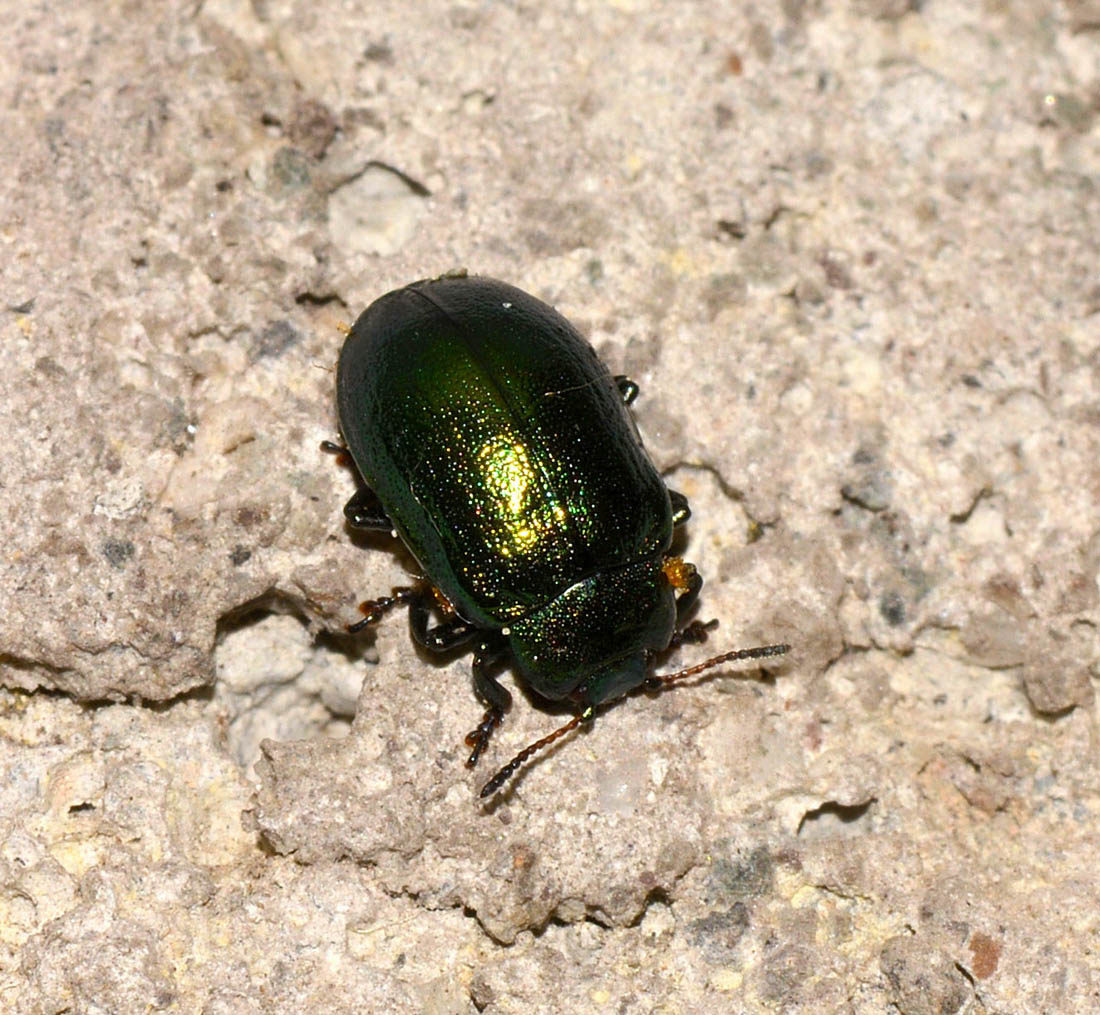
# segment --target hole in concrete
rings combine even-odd
[[[365,672],[363,656],[346,653],[333,639],[313,636],[306,625],[295,616],[264,608],[223,623],[215,655],[216,681],[214,697],[226,719],[226,736],[231,755],[247,771],[259,757],[259,743],[266,738],[282,741],[347,736]]]

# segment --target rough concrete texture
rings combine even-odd
[[[0,65],[0,422],[8,439],[0,488],[0,1011],[17,1013],[608,1012],[1074,1013],[1100,1010],[1100,805],[1095,684],[1100,674],[1100,7],[1092,0],[776,2],[584,0],[510,4],[214,0],[6,6]],[[635,413],[656,461],[694,506],[682,549],[708,579],[699,616],[721,619],[710,648],[790,640],[795,652],[766,679],[730,670],[654,698],[633,698],[555,748],[487,808],[474,795],[492,767],[563,720],[518,698],[480,773],[466,772],[462,736],[480,717],[463,655],[439,663],[415,652],[400,617],[355,640],[342,634],[358,599],[386,592],[415,565],[387,539],[351,537],[340,514],[354,480],[317,449],[335,430],[332,371],[344,324],[389,287],[460,266],[510,281],[556,304],[642,392]],[[698,646],[679,650],[664,666],[703,658]]]

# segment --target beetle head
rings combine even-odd
[[[549,700],[571,698],[585,706],[594,706],[621,695],[645,682],[649,654],[667,648],[676,620],[675,595],[663,573],[659,559],[599,572],[573,585],[549,603],[511,626],[510,644],[515,660],[530,688]]]

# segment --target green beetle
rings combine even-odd
[[[649,676],[653,656],[685,641],[703,641],[708,624],[682,624],[703,583],[693,566],[669,554],[674,529],[691,515],[685,497],[668,489],[645,451],[627,407],[639,390],[628,378],[612,376],[586,340],[558,313],[527,293],[499,281],[458,275],[416,282],[380,297],[360,315],[343,345],[337,372],[338,416],[349,455],[365,484],[344,508],[351,527],[396,532],[418,561],[425,575],[417,585],[365,603],[357,631],[397,604],[408,605],[414,640],[436,652],[472,643],[474,689],[487,707],[481,723],[465,738],[475,765],[512,699],[493,674],[494,666],[509,657],[530,689],[549,701],[568,700],[578,710],[575,719],[513,758],[482,790],[483,798],[498,790],[530,755],[593,716],[596,708],[644,684],[655,687],[733,658],[760,658],[788,651],[784,644],[726,654],[681,674]],[[443,621],[430,627],[434,610]]]

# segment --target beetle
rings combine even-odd
[[[401,538],[424,572],[417,584],[361,604],[363,619],[348,629],[357,632],[397,605],[407,605],[413,639],[435,653],[473,644],[473,687],[486,708],[479,725],[466,736],[469,767],[475,766],[512,701],[493,669],[508,659],[527,686],[543,699],[571,703],[575,718],[519,753],[482,788],[482,798],[497,792],[530,756],[594,717],[597,709],[639,687],[653,690],[725,662],[782,655],[790,646],[774,645],[726,653],[675,674],[652,676],[653,657],[682,643],[704,641],[711,624],[683,623],[704,582],[694,566],[669,553],[674,529],[691,517],[687,498],[666,486],[644,448],[628,408],[639,388],[625,376],[612,376],[590,345],[567,320],[542,301],[504,282],[459,273],[412,283],[381,296],[362,313],[346,337],[337,366],[337,414],[346,449],[327,441],[324,448],[346,453],[363,482],[343,511],[354,529],[387,531]]]

